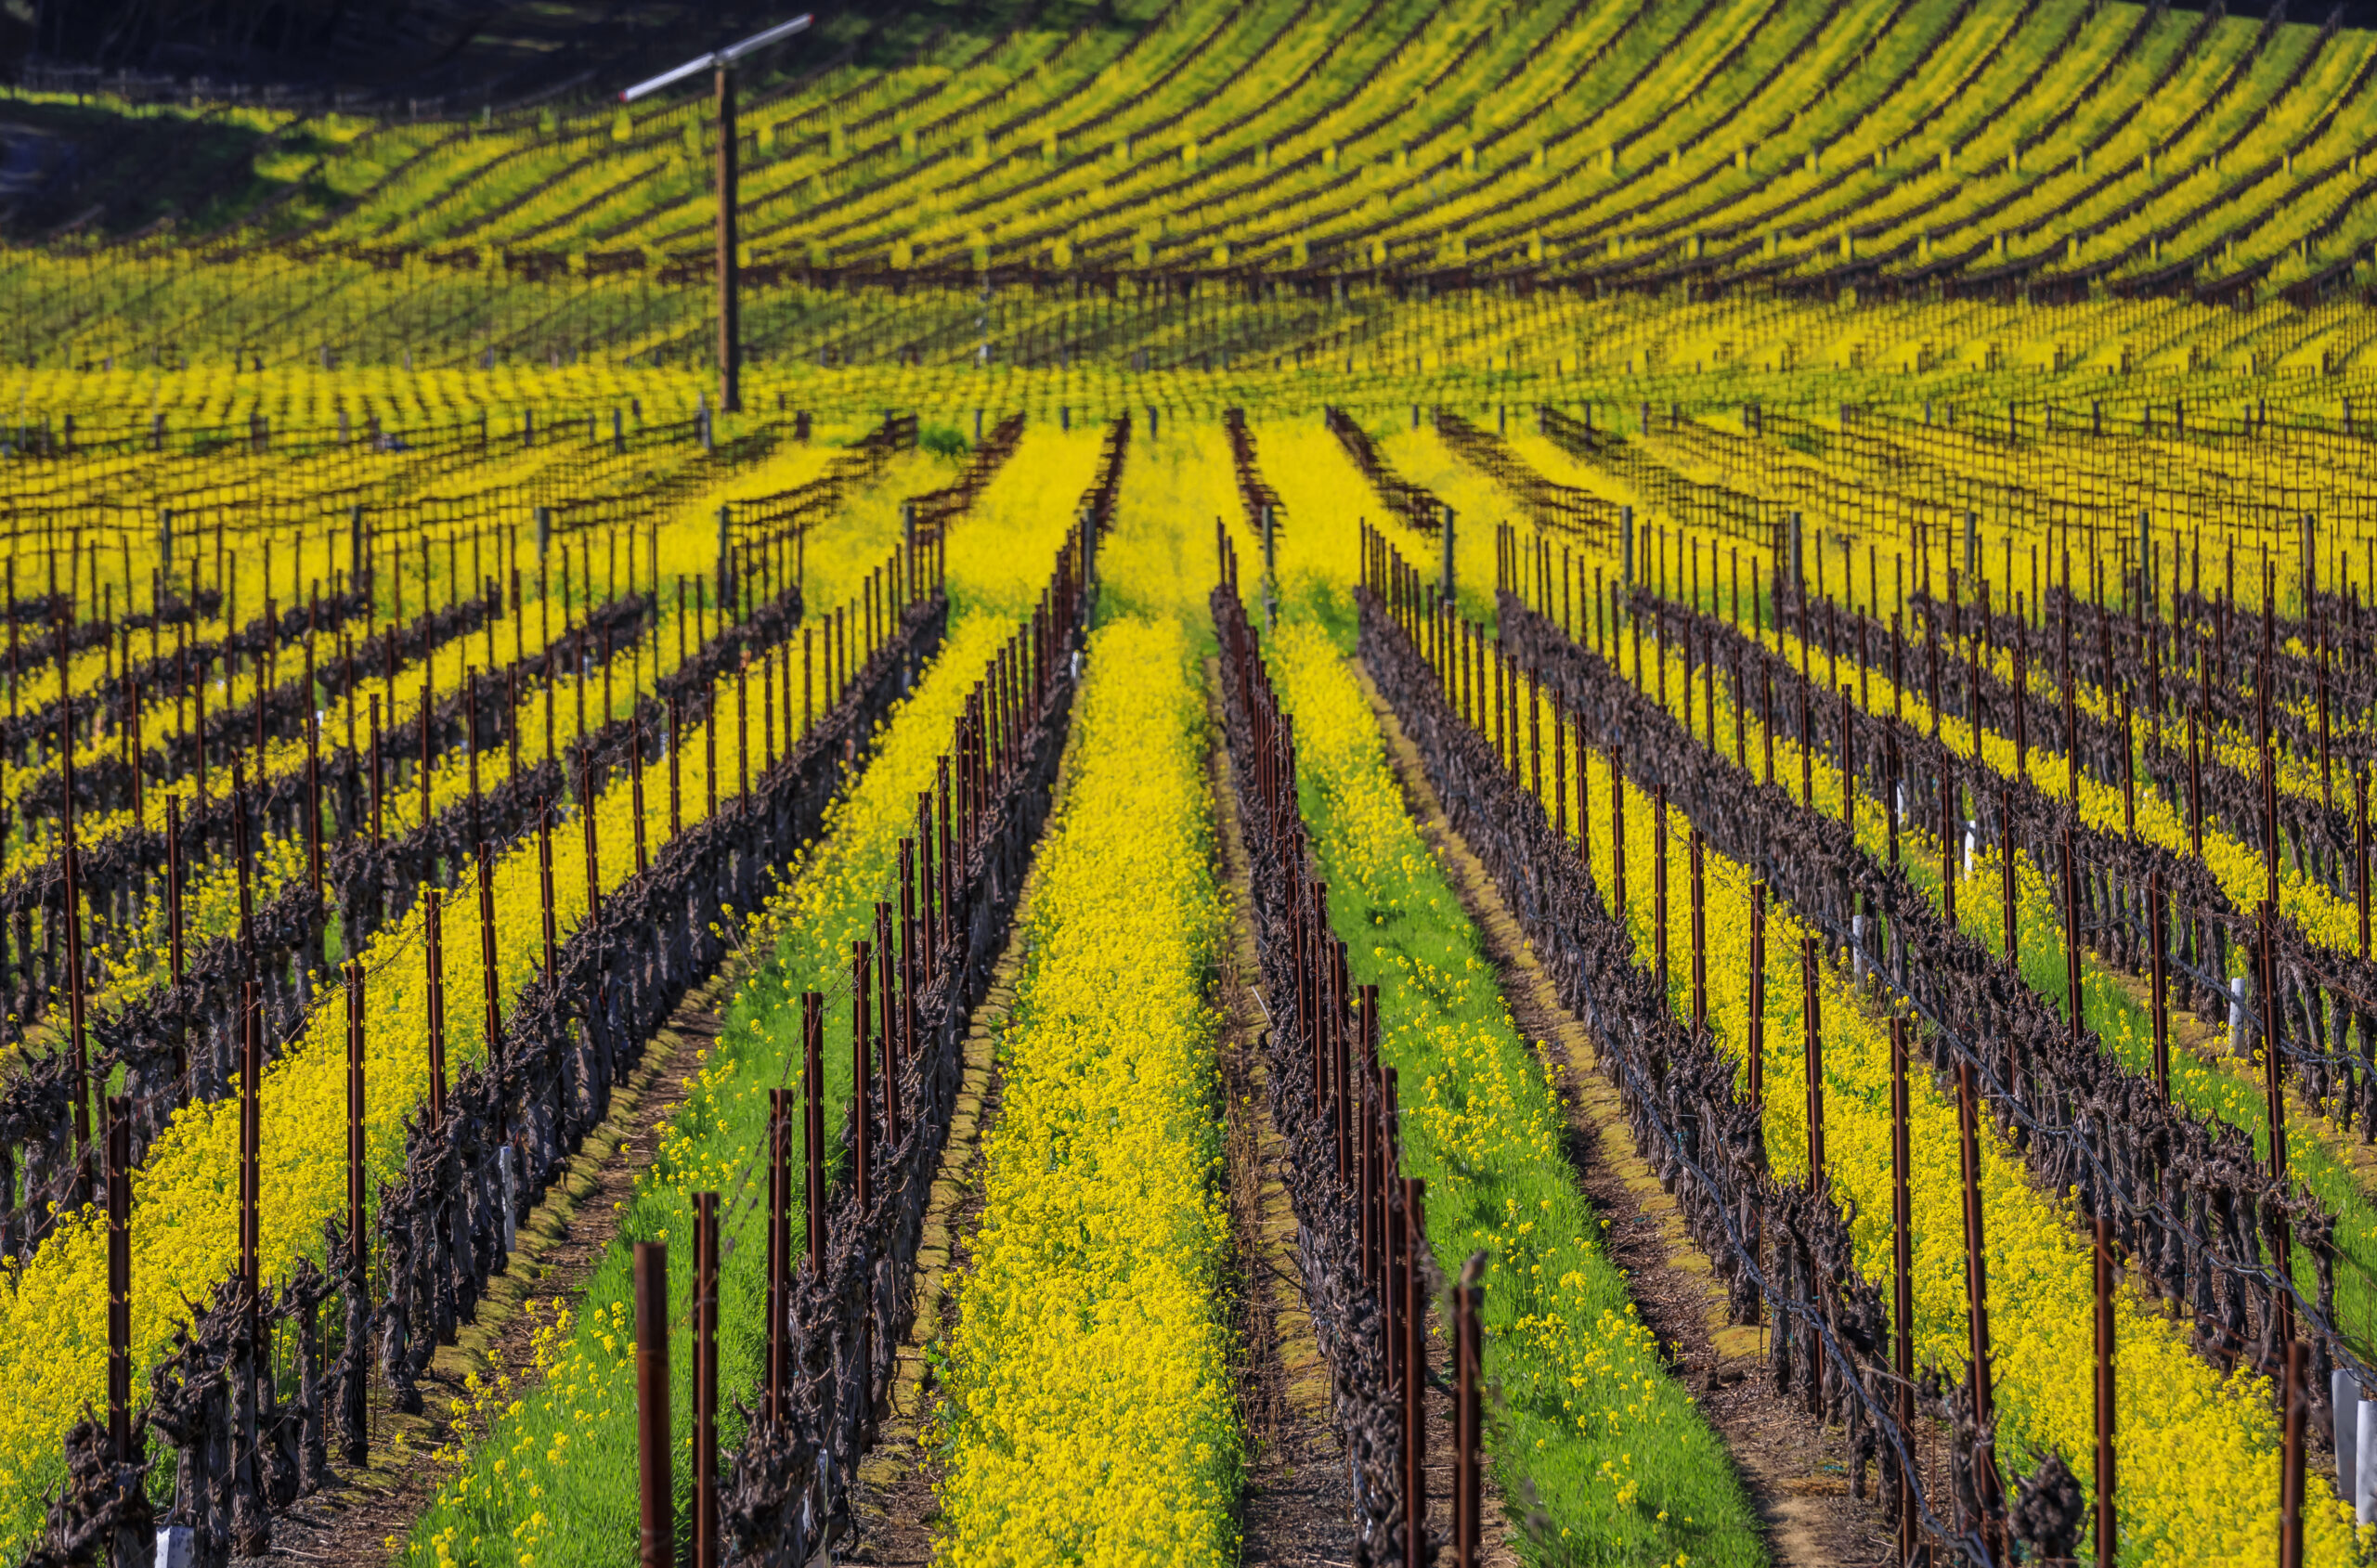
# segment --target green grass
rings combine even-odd
[[[1546,1062],[1513,1025],[1480,935],[1407,815],[1381,809],[1380,797],[1395,797],[1374,726],[1331,738],[1314,693],[1280,668],[1282,699],[1299,709],[1300,803],[1330,894],[1331,924],[1348,945],[1352,979],[1380,986],[1383,1059],[1398,1072],[1404,1117],[1404,1171],[1426,1180],[1428,1234],[1441,1267],[1455,1273],[1474,1250],[1487,1252],[1487,1370],[1500,1391],[1500,1416],[1489,1418],[1488,1450],[1514,1517],[1530,1491],[1551,1522],[1547,1532],[1519,1541],[1528,1562],[1549,1563],[1756,1563],[1766,1560],[1757,1522],[1727,1453],[1685,1391],[1661,1367],[1650,1332],[1634,1315],[1623,1275],[1598,1243],[1607,1223],[1591,1209],[1562,1148],[1563,1109]]]
[[[720,1366],[721,1467],[740,1442],[744,1424],[734,1400],[754,1398],[764,1362],[766,1171],[756,1153],[764,1147],[769,1088],[800,1089],[801,993],[826,991],[825,1126],[837,1140],[851,1094],[850,942],[872,930],[872,903],[894,888],[898,839],[912,824],[913,803],[959,704],[1007,625],[988,616],[954,628],[940,658],[879,736],[876,759],[830,815],[818,849],[747,932],[771,934],[774,944],[737,991],[686,1102],[665,1130],[658,1160],[624,1207],[618,1233],[563,1327],[549,1329],[536,1380],[478,1394],[461,1414],[473,1439],[455,1473],[414,1524],[403,1555],[408,1562],[629,1563],[636,1549],[638,1467],[634,1391],[632,1244],[649,1239],[669,1242],[673,1471],[680,1524],[690,1519],[692,1358],[690,1331],[693,1194],[708,1189],[721,1193]],[[807,1225],[796,1176],[804,1155],[795,1147],[791,1231],[798,1246]],[[843,1157],[838,1142],[827,1152],[830,1180]],[[540,1307],[550,1324],[558,1302]]]

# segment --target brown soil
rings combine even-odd
[[[391,1560],[390,1538],[401,1542],[451,1471],[430,1457],[451,1434],[443,1414],[469,1374],[527,1377],[539,1315],[522,1309],[533,1301],[574,1300],[618,1232],[618,1208],[656,1157],[660,1133],[682,1104],[701,1051],[716,1039],[740,968],[733,965],[691,993],[647,1043],[638,1065],[613,1092],[610,1112],[520,1228],[506,1270],[489,1282],[474,1322],[462,1327],[456,1344],[440,1347],[422,1382],[426,1414],[408,1417],[389,1407],[383,1389],[375,1387],[370,1400],[371,1461],[360,1471],[339,1466],[337,1482],[275,1520],[273,1546],[258,1562],[288,1558],[355,1568],[378,1568]]]
[[[1624,1273],[1642,1318],[1659,1339],[1664,1354],[1728,1448],[1777,1562],[1818,1567],[1890,1562],[1894,1545],[1876,1508],[1849,1497],[1845,1432],[1819,1425],[1799,1404],[1778,1393],[1768,1371],[1763,1330],[1727,1324],[1724,1297],[1707,1255],[1689,1240],[1673,1200],[1634,1148],[1616,1090],[1595,1071],[1599,1048],[1583,1024],[1564,1007],[1491,879],[1447,820],[1413,746],[1359,665],[1356,665],[1415,821],[1482,936],[1515,1021],[1528,1038],[1543,1043],[1559,1067],[1568,1120],[1567,1151],[1581,1188],[1606,1222],[1604,1246]]]
[[[1284,1181],[1285,1147],[1268,1116],[1268,1074],[1262,1043],[1268,1016],[1260,993],[1259,958],[1250,920],[1249,866],[1227,748],[1215,742],[1209,762],[1220,855],[1219,877],[1230,908],[1232,939],[1221,956],[1220,990],[1225,1019],[1217,1052],[1226,1103],[1228,1193],[1239,1274],[1233,1304],[1240,1346],[1236,1398],[1249,1453],[1240,1518],[1243,1563],[1307,1566],[1343,1562],[1351,1555],[1352,1510],[1344,1443],[1335,1423],[1330,1370],[1315,1338],[1294,1256],[1296,1222]],[[1219,680],[1218,662],[1207,660],[1209,706]],[[1223,719],[1215,704],[1212,715],[1217,735]]]
[[[939,1168],[912,1287],[917,1311],[899,1352],[900,1371],[879,1418],[878,1434],[860,1467],[860,1484],[854,1500],[857,1532],[837,1553],[839,1562],[913,1568],[933,1561],[942,1465],[928,1443],[940,1397],[934,1355],[956,1323],[955,1288],[972,1267],[971,1245],[984,1212],[981,1134],[999,1115],[1003,1080],[996,1045],[1013,1007],[1013,986],[1022,965],[1021,937],[1012,934],[986,998],[968,1031],[960,1093]],[[1028,879],[1014,931],[1020,934],[1033,888]]]

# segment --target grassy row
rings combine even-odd
[[[1562,1150],[1563,1108],[1556,1068],[1513,1024],[1479,934],[1406,812],[1365,697],[1331,636],[1308,622],[1285,627],[1269,650],[1276,680],[1297,722],[1300,800],[1354,980],[1380,986],[1383,1059],[1400,1074],[1406,1171],[1427,1180],[1430,1243],[1448,1272],[1474,1250],[1487,1253],[1486,1367],[1502,1392],[1504,1417],[1490,1426],[1489,1454],[1506,1495],[1531,1487],[1551,1519],[1551,1533],[1516,1543],[1531,1562],[1755,1563],[1766,1561],[1760,1528],[1734,1466],[1691,1396],[1662,1364],[1655,1337],[1629,1301],[1625,1276],[1600,1244],[1602,1227]]]

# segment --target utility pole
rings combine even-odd
[[[719,388],[719,408],[724,412],[739,412],[741,360],[736,216],[738,195],[737,148],[734,67],[742,58],[809,29],[814,18],[806,13],[720,50],[705,55],[621,91],[620,102],[631,102],[710,69],[715,73],[715,111],[719,141],[716,169],[717,227],[716,269]]]
[[[739,390],[741,361],[737,262],[736,205],[738,190],[734,66],[729,60],[721,59],[715,71],[715,109],[718,140],[716,175],[717,194],[716,268],[719,386],[719,407],[722,412],[738,412],[741,408]]]

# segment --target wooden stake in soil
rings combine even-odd
[[[1980,1192],[1978,1143],[1979,1106],[1971,1062],[1960,1058],[1956,1065],[1960,1122],[1960,1155],[1963,1187],[1968,1324],[1968,1354],[1977,1427],[1986,1428],[1994,1423],[1990,1341],[1987,1311],[1983,1215]],[[2000,1484],[1993,1453],[1980,1479],[1985,1510],[1994,1510]]]
[[[1763,1041],[1766,990],[1767,888],[1763,881],[1753,881],[1749,888],[1749,976],[1748,1016],[1745,1054],[1748,1101],[1754,1108],[1763,1108]]]
[[[2074,1044],[2078,1043],[2085,1029],[2084,970],[2072,831],[2067,823],[2062,835],[2060,851],[2063,912],[2066,940],[2066,960],[2070,1035]]]
[[[2371,956],[2371,925],[2370,872],[2369,781],[2365,766],[2355,766],[2354,776],[2356,803],[2355,821],[2354,876],[2358,912],[2358,952],[2365,961]]]
[[[2306,1433],[2308,1403],[2307,1372],[2308,1346],[2299,1340],[2290,1340],[2286,1344],[2283,1386],[2283,1430],[2281,1458],[2281,1511],[2278,1568],[2301,1568],[2304,1553],[2302,1521],[2306,1470]]]
[[[442,900],[435,888],[424,890],[424,945],[427,974],[427,992],[429,1075],[428,1126],[434,1128],[443,1123],[448,1082],[445,1049],[446,1013],[442,952]]]
[[[1808,1170],[1808,1191],[1821,1197],[1826,1189],[1824,1130],[1824,1086],[1819,981],[1821,974],[1817,938],[1803,938],[1802,967]]]
[[[1654,784],[1653,848],[1654,851],[1654,978],[1664,1004],[1669,989],[1669,954],[1668,851],[1669,823],[1666,787],[1664,780]]]
[[[814,991],[803,993],[804,1089],[804,1153],[806,1174],[804,1196],[809,1264],[813,1275],[822,1274],[825,1241],[825,1174],[824,1170],[823,994]]]
[[[549,980],[557,975],[557,945],[556,916],[552,870],[552,814],[548,802],[540,797],[538,808],[539,874],[543,947],[543,973]]]
[[[1943,745],[1940,752],[1941,810],[1941,872],[1943,917],[1950,930],[1956,928],[1955,896],[1956,889],[1955,822],[1956,787],[1954,758]]]
[[[131,1192],[131,1108],[129,1096],[115,1096],[110,1101],[107,1134],[107,1223],[109,1278],[108,1320],[109,1450],[117,1465],[130,1464],[135,1458],[132,1441],[132,1381],[130,1302],[131,1276],[129,1221]]]
[[[2095,1420],[2096,1459],[2095,1503],[2096,1561],[2098,1568],[2113,1568],[2117,1540],[2115,1445],[2114,1328],[2112,1300],[2113,1260],[2106,1204],[2100,1201],[2094,1222],[2094,1276],[2096,1354]]]
[[[1456,1465],[1452,1504],[1454,1568],[1478,1568],[1482,1530],[1482,1348],[1481,1315],[1485,1289],[1476,1282],[1485,1265],[1482,1251],[1470,1258],[1453,1292],[1457,1396],[1455,1419]]]
[[[763,1419],[773,1421],[785,1419],[789,1366],[789,1147],[791,1135],[791,1097],[787,1090],[770,1089],[769,1147],[769,1199]]]
[[[2020,937],[2018,917],[2017,848],[2014,838],[2009,785],[2001,783],[1999,832],[2002,930],[2004,954],[2009,973],[2020,977]]]
[[[891,924],[891,906],[886,901],[876,902],[876,934],[874,944],[876,977],[875,1029],[878,1045],[883,1108],[883,1136],[887,1152],[896,1150],[900,1140],[899,1065],[896,1056],[899,1031],[896,1024],[895,965]]]
[[[167,809],[165,880],[167,888],[169,978],[175,989],[183,983],[185,964],[182,834],[178,797],[168,797]],[[173,1048],[176,1109],[188,1105],[188,1063],[184,1026],[176,1023]]]
[[[1404,1300],[1402,1303],[1404,1419],[1405,1568],[1425,1568],[1435,1555],[1427,1549],[1426,1510],[1426,1387],[1428,1379],[1426,1328],[1428,1298],[1421,1262],[1425,1245],[1424,1222],[1425,1182],[1418,1177],[1402,1179],[1405,1238]]]
[[[1690,827],[1688,841],[1690,882],[1690,912],[1692,952],[1691,977],[1693,1001],[1692,1021],[1695,1032],[1707,1026],[1708,1000],[1706,949],[1706,895],[1703,836],[1696,823]]]
[[[2153,1066],[2159,1092],[2166,1104],[2169,1099],[2169,1031],[2167,955],[2169,934],[2167,899],[2159,867],[2150,871],[2148,885],[2148,923],[2150,933],[2150,1002],[2153,1035]]]
[[[1891,1017],[1891,1087],[1893,1202],[1893,1365],[1898,1381],[1896,1406],[1901,1430],[1910,1433],[1915,1432],[1911,1200],[1911,1150],[1909,1132],[1908,1027],[1904,1017]],[[1915,1562],[1914,1487],[1912,1471],[1903,1460],[1898,1465],[1898,1561],[1903,1564]]]
[[[853,1084],[852,1145],[851,1163],[858,1212],[867,1212],[871,1195],[872,1136],[871,1124],[875,1118],[870,1065],[870,997],[872,945],[864,940],[851,943]]]
[[[240,1279],[252,1295],[259,1286],[260,1116],[259,1096],[262,1068],[261,1007],[256,983],[250,981],[242,985],[242,1050],[240,1093],[240,1137],[239,1246]]]
[[[719,1245],[718,1193],[706,1191],[695,1194],[694,1236],[695,1249],[694,1319],[695,1383],[693,1401],[695,1481],[692,1499],[694,1514],[693,1568],[719,1568],[717,1398]]]
[[[671,1464],[667,1248],[665,1242],[642,1242],[635,1245],[634,1261],[640,1524],[640,1568],[675,1568]]]

